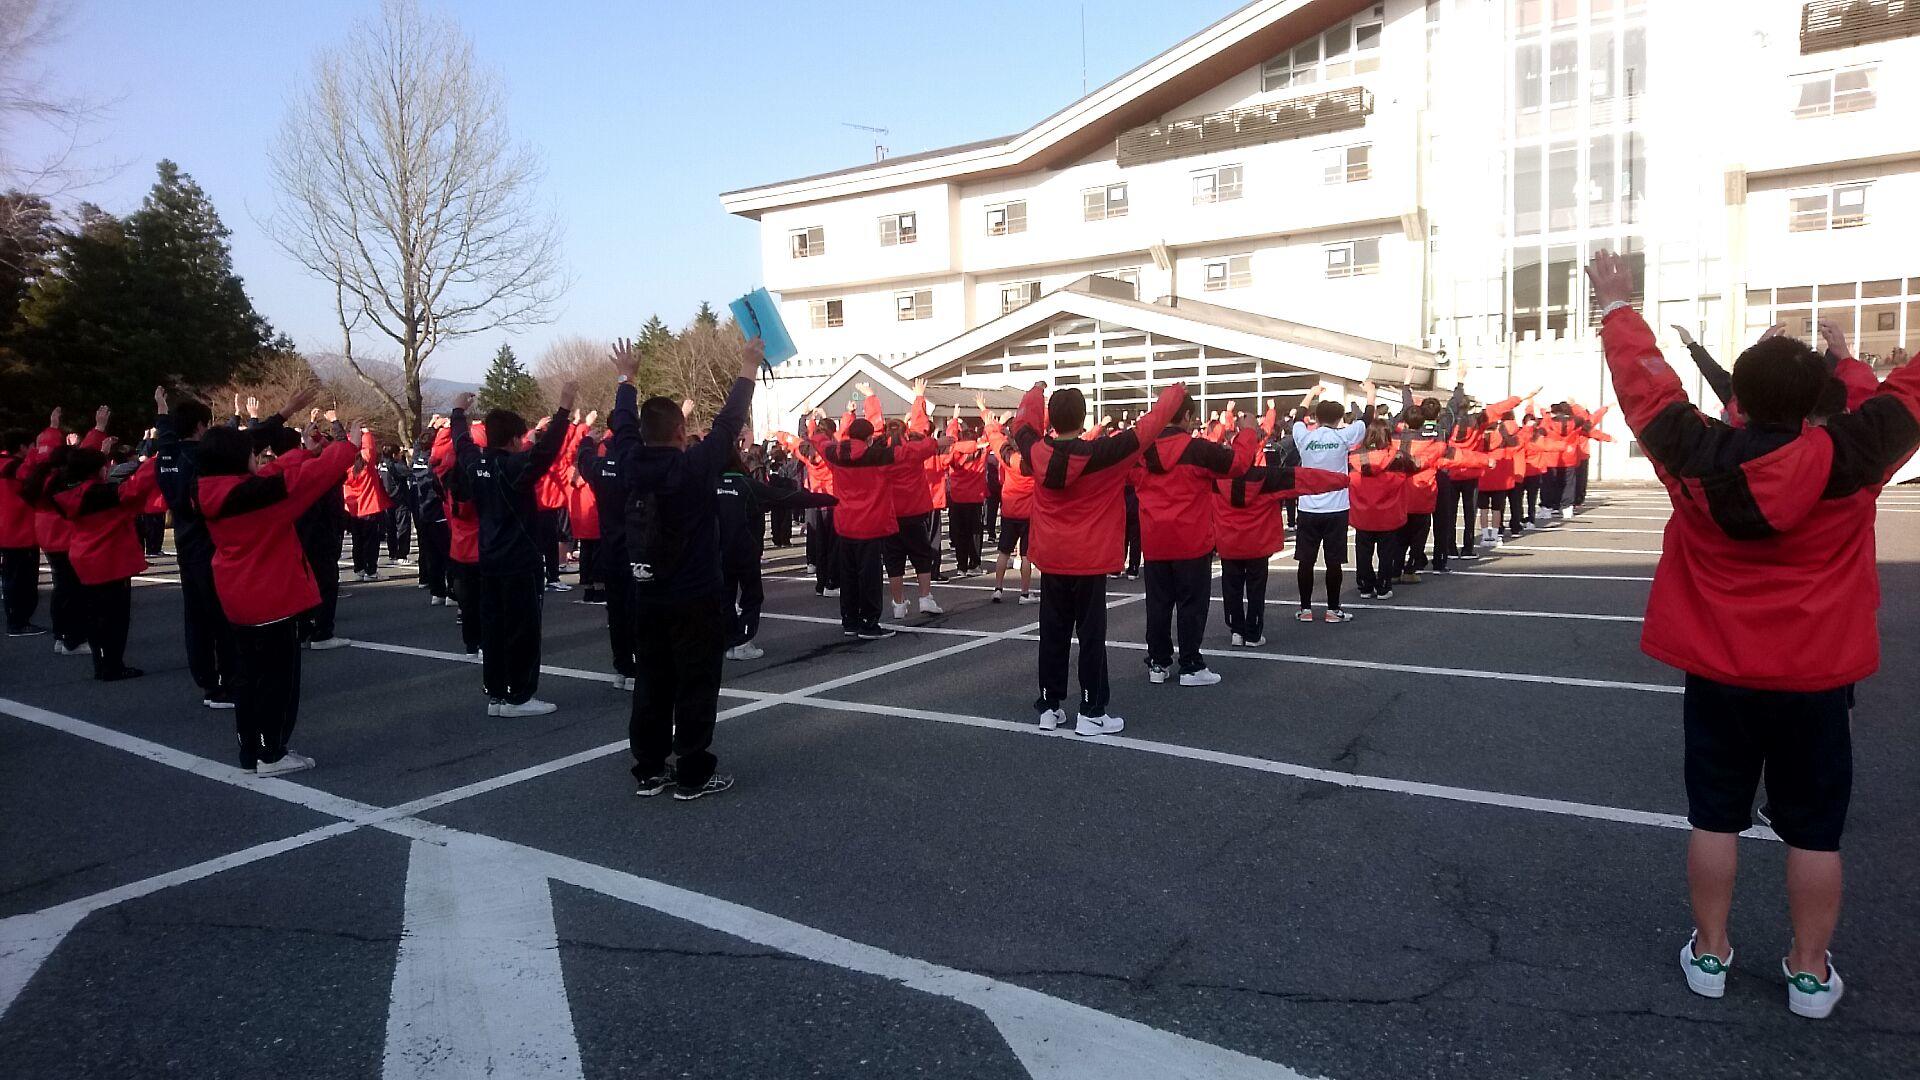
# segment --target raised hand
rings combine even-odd
[[[764,361],[765,349],[765,339],[756,337],[744,340],[741,357],[742,365],[738,377],[752,380],[758,373],[760,367]]]
[[[1363,381],[1361,388],[1368,401],[1371,402],[1377,394],[1377,386],[1371,379]]]
[[[974,394],[974,399],[976,406],[980,411],[985,412],[987,408],[986,401],[984,394]]]
[[[233,396],[232,415],[237,416],[241,415],[242,405],[242,399],[240,394],[236,392]]]
[[[339,419],[337,408],[329,408],[324,412],[323,417],[329,424],[337,423]]]
[[[683,399],[681,407],[683,418],[690,420],[694,415],[696,408],[695,402],[691,398]]]
[[[1630,301],[1632,289],[1631,274],[1619,257],[1611,252],[1602,250],[1595,253],[1586,271],[1594,294],[1595,303],[1604,310],[1615,303],[1626,303]]]
[[[1787,333],[1787,327],[1783,324],[1775,324],[1766,329],[1756,341],[1765,341],[1783,334]]]
[[[95,429],[103,432],[107,430],[111,414],[110,407],[101,404],[95,412]]]
[[[247,416],[252,419],[258,419],[260,403],[258,398],[249,396],[246,400],[245,405]]]
[[[313,407],[308,410],[308,422],[309,426],[316,424],[319,419],[321,411],[318,407]]]
[[[60,428],[63,415],[63,409],[56,406],[50,411],[48,428],[56,429]]]
[[[462,392],[455,397],[452,404],[454,412],[462,412],[471,409],[476,399],[476,395],[472,392]]]
[[[1818,325],[1821,336],[1825,339],[1829,349],[1838,359],[1847,359],[1851,357],[1845,330],[1834,320],[1822,318]]]
[[[156,415],[168,415],[168,395],[165,386],[156,386],[153,396],[156,408]]]
[[[874,392],[870,383],[865,382],[855,383],[855,391],[863,398],[874,396]]]
[[[1683,326],[1678,324],[1670,324],[1672,328],[1685,346],[1690,347],[1695,344],[1695,340],[1689,330]]]
[[[599,418],[598,410],[592,410],[587,413],[584,422],[585,426],[589,429],[593,429]]]
[[[924,397],[926,388],[928,384],[925,378],[915,380],[912,384],[912,390],[915,397]]]
[[[578,386],[577,382],[570,380],[563,384],[558,401],[558,411],[572,411],[577,396]]]
[[[611,348],[609,359],[618,374],[631,380],[637,373],[640,362],[640,354],[631,339],[622,338],[615,341]]]

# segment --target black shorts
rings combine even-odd
[[[1329,567],[1343,566],[1348,558],[1349,511],[1325,513],[1303,511],[1298,512],[1295,534],[1296,557],[1299,562],[1312,565],[1324,550],[1325,564]]]
[[[884,558],[887,577],[904,577],[907,564],[911,562],[916,574],[934,572],[935,554],[932,542],[932,514],[898,518],[898,532],[887,540]]]
[[[1012,555],[1017,554],[1024,556],[1028,553],[1029,533],[1029,520],[1005,518],[1002,522],[997,545],[1000,554]]]
[[[1737,833],[1752,827],[1752,803],[1764,775],[1774,832],[1791,847],[1814,851],[1838,851],[1849,805],[1853,769],[1850,732],[1853,686],[1814,693],[1796,693],[1743,689],[1689,674],[1685,689],[1685,777],[1691,825],[1706,832]]]
[[[1479,509],[1499,509],[1503,507],[1510,497],[1510,491],[1496,491],[1480,490],[1478,504]]]

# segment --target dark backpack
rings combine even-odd
[[[635,493],[629,498],[625,511],[625,537],[633,581],[643,584],[672,576],[686,555],[687,537],[672,515],[664,512],[660,492],[650,491],[643,493]]]

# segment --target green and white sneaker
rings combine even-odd
[[[1828,975],[1825,982],[1808,972],[1793,973],[1783,957],[1781,968],[1787,982],[1788,1007],[1793,1014],[1811,1019],[1826,1019],[1837,1005],[1844,993],[1844,982],[1836,968],[1832,966],[1830,952],[1827,956]]]
[[[1695,994],[1712,999],[1721,999],[1725,993],[1728,972],[1732,959],[1732,951],[1724,961],[1711,953],[1701,956],[1696,955],[1697,930],[1680,952],[1681,967],[1689,988]]]

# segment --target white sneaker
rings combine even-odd
[[[1562,509],[1561,514],[1562,520],[1571,521],[1574,517],[1574,511],[1572,507],[1567,507]]]
[[[309,645],[310,649],[318,651],[328,651],[347,647],[351,645],[351,640],[337,636],[326,639],[312,641]]]
[[[823,598],[838,598],[840,595],[840,591],[837,587],[824,590],[821,594]]]
[[[990,596],[990,603],[999,604],[1004,602],[1004,591],[996,588]]]
[[[1151,684],[1158,685],[1168,682],[1171,674],[1168,668],[1153,665],[1149,665],[1149,680]]]
[[[920,614],[934,615],[945,614],[932,596],[923,596],[918,599],[918,610]]]
[[[636,677],[629,676],[622,679],[620,685],[622,689],[628,692],[635,692],[637,689],[637,684]]]
[[[1196,671],[1179,675],[1179,685],[1191,687],[1216,685],[1222,681],[1222,676],[1204,667]]]
[[[1095,736],[1116,734],[1124,730],[1124,720],[1116,716],[1104,715],[1096,717],[1079,716],[1076,722],[1075,731],[1077,735],[1091,737]]]
[[[501,715],[500,710],[504,703],[497,700],[489,699],[487,706],[487,710],[486,715],[490,717],[497,717]]]
[[[53,647],[55,655],[68,656],[82,656],[91,655],[92,651],[89,643],[83,642],[70,648],[56,640]]]
[[[1232,646],[1239,647],[1244,646],[1245,642],[1242,635],[1235,631],[1231,636],[1230,642]]]
[[[1828,977],[1824,983],[1811,973],[1792,973],[1784,957],[1781,963],[1782,974],[1787,978],[1788,1007],[1793,1014],[1810,1019],[1826,1019],[1833,1011],[1844,994],[1844,981],[1831,963],[1830,952],[1827,956]]]
[[[1261,647],[1267,644],[1264,635],[1244,642],[1245,647],[1253,648]]]
[[[1039,713],[1038,724],[1040,730],[1047,732],[1055,731],[1058,727],[1066,721],[1064,711],[1060,709],[1051,709]]]
[[[1724,996],[1728,972],[1732,958],[1731,951],[1725,960],[1711,954],[1696,957],[1695,950],[1697,930],[1680,952],[1681,967],[1689,988],[1693,993],[1707,998],[1718,999]]]
[[[255,774],[260,777],[269,777],[307,770],[315,766],[315,759],[288,750],[278,761],[270,763],[260,762],[255,765]]]
[[[908,613],[909,604],[906,601],[892,603],[893,617],[897,620],[905,619]]]
[[[497,715],[504,718],[512,718],[529,717],[550,714],[557,711],[557,705],[536,699],[531,699],[519,705],[503,702],[499,704]]]
[[[1029,606],[1041,603],[1040,598],[1031,594],[1023,593],[1018,599],[1018,605],[1023,606]]]
[[[548,582],[546,586],[547,591],[561,593],[572,591],[573,586],[561,581]]]
[[[765,654],[763,650],[748,641],[729,650],[729,658],[738,661],[750,661],[762,658]]]
[[[444,606],[447,602],[446,598],[438,596],[430,596],[429,601],[429,606]]]

